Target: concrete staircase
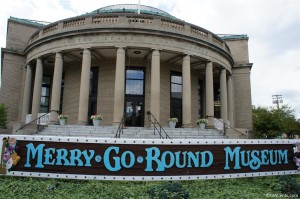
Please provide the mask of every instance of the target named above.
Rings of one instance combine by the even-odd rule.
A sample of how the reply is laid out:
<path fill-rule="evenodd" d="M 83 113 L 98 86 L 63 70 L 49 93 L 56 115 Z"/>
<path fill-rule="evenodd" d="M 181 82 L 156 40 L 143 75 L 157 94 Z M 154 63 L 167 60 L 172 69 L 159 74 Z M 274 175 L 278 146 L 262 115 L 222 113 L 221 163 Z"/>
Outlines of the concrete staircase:
<path fill-rule="evenodd" d="M 38 135 L 57 136 L 85 137 L 113 138 L 114 138 L 115 134 L 117 130 L 117 127 L 111 126 L 102 126 L 98 127 L 90 126 L 68 125 L 63 126 L 55 125 L 48 125 L 43 130 L 38 133 Z M 174 129 L 168 128 L 164 128 L 167 133 L 171 139 L 223 139 L 228 138 L 222 134 L 219 130 L 213 129 L 207 129 L 201 130 L 197 128 L 178 128 Z M 160 139 L 158 132 L 154 135 L 154 129 L 152 128 L 130 127 L 126 127 L 128 128 L 123 129 L 123 134 L 121 134 L 120 138 L 149 139 Z M 164 138 L 166 136 L 163 134 Z"/>

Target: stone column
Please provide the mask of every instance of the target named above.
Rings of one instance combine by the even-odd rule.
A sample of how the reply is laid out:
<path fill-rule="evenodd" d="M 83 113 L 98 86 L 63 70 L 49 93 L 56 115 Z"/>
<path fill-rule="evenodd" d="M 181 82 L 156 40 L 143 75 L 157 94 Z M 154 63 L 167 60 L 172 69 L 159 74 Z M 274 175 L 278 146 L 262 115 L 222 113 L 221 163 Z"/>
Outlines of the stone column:
<path fill-rule="evenodd" d="M 228 97 L 227 95 L 228 99 L 228 119 L 230 123 L 231 126 L 234 127 L 233 110 L 233 93 L 232 80 L 232 76 L 229 76 L 227 80 L 227 89 Z"/>
<path fill-rule="evenodd" d="M 228 124 L 228 119 L 227 102 L 227 85 L 226 70 L 224 67 L 222 70 L 221 68 L 220 79 L 220 92 L 221 110 L 221 118 L 225 124 Z M 226 129 L 227 128 L 229 127 L 225 125 Z"/>
<path fill-rule="evenodd" d="M 116 63 L 115 82 L 114 101 L 114 106 L 113 121 L 113 125 L 117 125 L 121 122 L 123 115 L 124 111 L 125 95 L 125 48 L 123 47 L 118 47 L 117 52 L 116 59 Z"/>
<path fill-rule="evenodd" d="M 190 61 L 190 57 L 189 55 L 185 55 L 183 59 L 182 68 L 182 79 L 183 83 L 182 100 L 182 109 L 183 113 L 182 118 L 182 126 L 185 127 L 190 127 L 192 126 L 191 119 L 191 76 Z"/>
<path fill-rule="evenodd" d="M 50 119 L 49 124 L 58 124 L 58 112 L 55 111 L 59 111 L 60 101 L 61 91 L 61 87 L 63 68 L 63 57 L 61 52 L 57 52 L 56 54 L 55 61 L 54 70 L 53 81 L 51 99 L 51 106 Z"/>
<path fill-rule="evenodd" d="M 88 112 L 89 94 L 90 78 L 91 58 L 91 50 L 89 49 L 85 49 L 83 50 L 82 69 L 81 73 L 80 92 L 79 105 L 78 120 L 77 124 L 80 125 L 86 125 L 88 122 Z"/>
<path fill-rule="evenodd" d="M 158 122 L 160 122 L 160 52 L 156 49 L 152 51 L 151 70 L 151 82 L 150 109 L 151 113 L 154 115 Z"/>
<path fill-rule="evenodd" d="M 26 115 L 27 115 L 29 111 L 30 101 L 31 89 L 32 73 L 31 66 L 28 64 L 27 63 L 26 70 L 25 83 L 24 88 L 23 99 L 22 106 L 22 110 L 21 123 L 24 124 L 26 123 Z"/>
<path fill-rule="evenodd" d="M 208 62 L 206 65 L 205 82 L 205 87 L 206 85 L 205 91 L 206 89 L 206 96 L 205 94 L 206 100 L 206 116 L 208 116 L 208 122 L 207 127 L 209 128 L 213 128 L 214 126 L 214 104 L 213 79 L 213 69 L 212 62 Z"/>
<path fill-rule="evenodd" d="M 41 58 L 38 58 L 36 64 L 36 69 L 35 76 L 34 87 L 32 103 L 32 115 L 31 120 L 37 119 L 40 108 L 41 96 L 42 83 L 43 75 L 43 64 Z"/>

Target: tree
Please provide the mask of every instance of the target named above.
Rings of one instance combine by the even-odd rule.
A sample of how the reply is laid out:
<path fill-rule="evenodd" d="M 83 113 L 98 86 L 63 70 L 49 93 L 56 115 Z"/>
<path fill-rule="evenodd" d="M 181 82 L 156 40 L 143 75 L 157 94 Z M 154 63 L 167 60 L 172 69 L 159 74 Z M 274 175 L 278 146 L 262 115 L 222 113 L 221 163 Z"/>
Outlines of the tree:
<path fill-rule="evenodd" d="M 6 126 L 7 120 L 7 109 L 4 104 L 0 104 L 0 129 L 5 129 L 8 127 Z"/>
<path fill-rule="evenodd" d="M 253 107 L 253 127 L 255 134 L 257 138 L 275 138 L 281 136 L 285 133 L 287 134 L 289 138 L 294 138 L 294 135 L 300 133 L 300 121 L 295 119 L 294 110 L 290 107 L 286 105 L 285 105 L 278 109 L 262 107 Z"/>

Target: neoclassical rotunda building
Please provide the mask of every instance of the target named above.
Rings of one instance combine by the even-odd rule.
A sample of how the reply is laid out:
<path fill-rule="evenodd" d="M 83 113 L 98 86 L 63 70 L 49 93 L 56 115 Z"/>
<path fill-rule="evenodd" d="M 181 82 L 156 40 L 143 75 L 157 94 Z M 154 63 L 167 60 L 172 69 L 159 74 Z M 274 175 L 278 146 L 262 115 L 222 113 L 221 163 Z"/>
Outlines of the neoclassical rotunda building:
<path fill-rule="evenodd" d="M 168 118 L 177 117 L 179 121 L 177 127 L 188 128 L 196 126 L 195 121 L 199 118 L 208 118 L 208 128 L 214 128 L 214 118 L 220 119 L 233 127 L 252 130 L 252 116 L 250 74 L 252 65 L 249 60 L 247 35 L 217 35 L 206 29 L 179 19 L 159 9 L 148 6 L 123 4 L 104 7 L 82 15 L 50 23 L 46 23 L 30 20 L 11 17 L 8 19 L 6 43 L 6 47 L 1 49 L 1 79 L 0 102 L 6 105 L 8 113 L 8 126 L 15 129 L 45 113 L 49 113 L 48 124 L 58 124 L 57 116 L 61 113 L 69 115 L 68 125 L 90 125 L 90 115 L 97 113 L 104 117 L 100 125 L 109 126 L 118 125 L 124 115 L 126 126 L 143 127 L 149 126 L 146 113 L 149 110 L 163 126 L 167 126 Z"/>

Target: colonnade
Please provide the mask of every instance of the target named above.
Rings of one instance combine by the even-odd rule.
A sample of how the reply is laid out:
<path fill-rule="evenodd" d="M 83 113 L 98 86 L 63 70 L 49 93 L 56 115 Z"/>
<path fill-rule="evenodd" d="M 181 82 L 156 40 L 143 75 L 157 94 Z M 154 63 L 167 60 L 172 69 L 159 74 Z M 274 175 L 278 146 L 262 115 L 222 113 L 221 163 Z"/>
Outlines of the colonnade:
<path fill-rule="evenodd" d="M 114 125 L 119 124 L 123 116 L 124 109 L 125 91 L 125 47 L 117 47 L 114 98 L 113 123 Z M 91 60 L 92 56 L 91 49 L 85 48 L 83 52 L 80 86 L 78 120 L 77 124 L 82 125 L 86 125 L 88 121 L 89 81 L 91 65 Z M 182 82 L 183 86 L 182 95 L 182 123 L 183 127 L 192 127 L 192 121 L 191 78 L 191 66 L 190 55 L 183 55 L 182 68 Z M 160 78 L 160 53 L 159 49 L 152 49 L 151 64 L 150 100 L 150 110 L 159 122 L 160 120 L 160 95 L 161 91 Z M 227 71 L 224 67 L 220 72 L 220 91 L 221 113 L 221 118 L 226 124 L 229 119 L 231 126 L 233 123 L 233 100 L 232 77 L 227 75 Z M 213 127 L 214 123 L 214 103 L 213 72 L 213 62 L 207 61 L 205 68 L 205 115 L 208 119 L 208 127 Z M 51 110 L 55 110 L 59 110 L 61 90 L 61 85 L 63 69 L 63 56 L 62 52 L 56 52 L 55 59 L 53 81 L 51 100 Z M 34 83 L 32 105 L 32 120 L 37 118 L 40 106 L 43 71 L 43 64 L 41 58 L 37 58 L 36 63 L 35 79 Z M 29 111 L 31 90 L 32 72 L 31 67 L 28 63 L 26 70 L 25 82 L 22 109 L 22 115 L 21 122 L 25 124 L 26 115 Z M 54 111 L 50 112 L 50 124 L 54 124 L 58 123 L 58 113 Z"/>

